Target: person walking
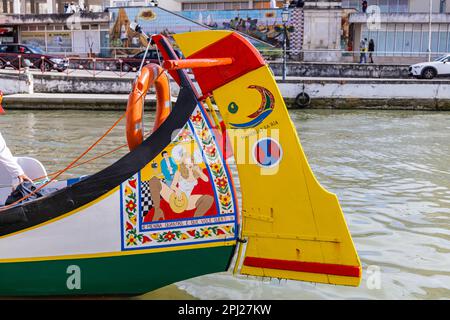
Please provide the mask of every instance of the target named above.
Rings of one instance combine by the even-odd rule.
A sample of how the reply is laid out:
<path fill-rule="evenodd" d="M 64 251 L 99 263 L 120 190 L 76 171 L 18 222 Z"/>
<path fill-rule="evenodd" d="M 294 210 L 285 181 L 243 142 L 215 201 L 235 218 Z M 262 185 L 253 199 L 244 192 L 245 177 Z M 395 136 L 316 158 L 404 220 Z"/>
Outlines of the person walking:
<path fill-rule="evenodd" d="M 368 6 L 368 2 L 365 0 L 363 1 L 362 2 L 362 9 L 363 13 L 366 13 L 367 11 Z"/>
<path fill-rule="evenodd" d="M 370 39 L 368 46 L 369 58 L 369 63 L 373 64 L 374 63 L 373 58 L 373 54 L 375 50 L 375 44 L 373 39 Z"/>
<path fill-rule="evenodd" d="M 360 64 L 364 64 L 367 63 L 367 38 L 365 38 L 361 40 L 360 45 Z"/>

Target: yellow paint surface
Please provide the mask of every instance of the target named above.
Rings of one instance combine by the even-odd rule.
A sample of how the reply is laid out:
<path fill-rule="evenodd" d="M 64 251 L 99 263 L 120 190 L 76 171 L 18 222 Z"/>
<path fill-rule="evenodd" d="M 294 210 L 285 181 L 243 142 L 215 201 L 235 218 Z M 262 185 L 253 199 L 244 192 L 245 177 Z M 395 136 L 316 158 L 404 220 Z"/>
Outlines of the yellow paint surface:
<path fill-rule="evenodd" d="M 194 33 L 188 33 L 174 34 L 173 36 L 175 40 L 178 45 L 182 50 L 184 56 L 189 57 L 197 51 L 207 46 L 216 42 L 232 33 L 229 31 L 219 30 L 217 31 L 195 32 L 195 36 L 191 35 Z"/>
<path fill-rule="evenodd" d="M 242 191 L 243 237 L 249 239 L 245 256 L 261 258 L 353 266 L 361 268 L 361 264 L 348 229 L 341 209 L 337 197 L 323 188 L 315 178 L 302 148 L 296 131 L 270 69 L 265 65 L 213 91 L 214 99 L 227 126 L 229 135 L 232 140 Z M 240 273 L 247 274 L 355 286 L 359 285 L 360 277 L 349 277 L 271 269 L 265 269 L 243 266 Z M 270 137 L 280 144 L 282 151 L 281 161 L 275 167 L 265 168 L 256 163 L 253 153 L 254 144 L 263 137 Z M 253 119 L 248 117 L 261 107 L 262 95 L 256 90 L 248 87 L 253 85 L 260 86 L 270 91 L 274 98 L 274 109 L 262 123 L 250 129 L 232 129 L 231 123 L 245 123 Z M 210 42 L 205 40 L 210 31 L 178 35 L 176 38 L 181 49 L 187 55 L 200 49 L 201 44 Z M 231 103 L 237 104 L 237 111 L 229 108 Z"/>

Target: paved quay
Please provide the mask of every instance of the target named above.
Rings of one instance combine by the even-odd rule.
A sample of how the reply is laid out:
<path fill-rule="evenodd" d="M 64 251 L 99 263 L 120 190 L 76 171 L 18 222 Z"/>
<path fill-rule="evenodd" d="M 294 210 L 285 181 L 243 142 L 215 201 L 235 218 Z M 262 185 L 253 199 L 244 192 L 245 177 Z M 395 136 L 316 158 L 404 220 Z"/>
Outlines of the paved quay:
<path fill-rule="evenodd" d="M 106 111 L 113 110 L 125 110 L 127 105 L 128 95 L 124 94 L 76 94 L 70 93 L 66 94 L 62 93 L 38 93 L 30 94 L 23 93 L 4 96 L 3 101 L 3 106 L 7 109 L 15 110 L 16 109 L 49 110 L 62 110 L 66 109 L 77 110 L 102 110 Z M 150 110 L 155 109 L 156 103 L 156 98 L 154 94 L 149 94 L 146 98 L 146 109 Z"/>
<path fill-rule="evenodd" d="M 302 107 L 326 109 L 375 109 L 450 111 L 450 78 L 437 78 L 432 80 L 406 79 L 395 79 L 336 77 L 287 77 L 284 81 L 279 76 L 275 77 L 288 108 L 297 108 Z M 34 70 L 34 94 L 27 94 L 28 87 L 25 76 L 9 71 L 4 74 L 3 70 L 0 74 L 0 88 L 5 94 L 4 103 L 7 108 L 14 109 L 64 109 L 87 110 L 124 110 L 135 74 L 128 74 L 124 77 L 120 77 L 111 72 L 93 76 L 86 71 L 70 75 L 54 72 L 43 75 Z M 310 98 L 310 102 L 306 106 L 296 103 L 297 96 L 304 91 Z M 150 93 L 147 97 L 147 110 L 155 109 L 155 96 Z M 172 80 L 171 85 L 172 96 L 176 97 L 180 88 Z"/>

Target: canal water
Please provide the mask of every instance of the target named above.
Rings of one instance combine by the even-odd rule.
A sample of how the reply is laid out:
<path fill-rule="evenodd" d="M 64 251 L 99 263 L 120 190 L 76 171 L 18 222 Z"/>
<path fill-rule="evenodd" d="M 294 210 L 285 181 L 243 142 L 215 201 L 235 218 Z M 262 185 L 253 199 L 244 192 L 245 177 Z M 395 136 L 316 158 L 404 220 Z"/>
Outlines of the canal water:
<path fill-rule="evenodd" d="M 290 112 L 313 171 L 322 185 L 338 196 L 363 265 L 363 279 L 359 288 L 354 288 L 271 279 L 237 276 L 225 273 L 204 276 L 177 283 L 139 297 L 138 299 L 379 299 L 450 299 L 450 113 L 401 111 L 364 111 L 303 110 Z M 62 168 L 93 142 L 121 115 L 117 112 L 35 111 L 9 111 L 6 116 L 0 116 L 0 130 L 15 154 L 32 156 L 42 161 L 50 172 Z M 124 126 L 122 122 L 94 151 L 92 157 L 125 143 Z M 117 157 L 126 152 L 125 148 L 119 152 L 73 170 L 66 177 L 92 173 L 114 162 Z M 147 118 L 147 124 L 152 120 L 150 114 Z"/>

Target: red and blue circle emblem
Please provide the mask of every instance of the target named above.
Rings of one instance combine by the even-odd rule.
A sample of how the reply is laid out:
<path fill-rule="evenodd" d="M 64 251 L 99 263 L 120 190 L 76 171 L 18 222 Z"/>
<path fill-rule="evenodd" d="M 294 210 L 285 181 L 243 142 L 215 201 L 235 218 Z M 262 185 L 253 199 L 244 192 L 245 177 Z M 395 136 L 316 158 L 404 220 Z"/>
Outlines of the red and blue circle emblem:
<path fill-rule="evenodd" d="M 256 142 L 253 148 L 253 157 L 257 164 L 261 166 L 266 168 L 270 168 L 278 165 L 281 160 L 282 156 L 282 149 L 278 141 L 277 141 L 272 138 L 262 138 Z"/>

